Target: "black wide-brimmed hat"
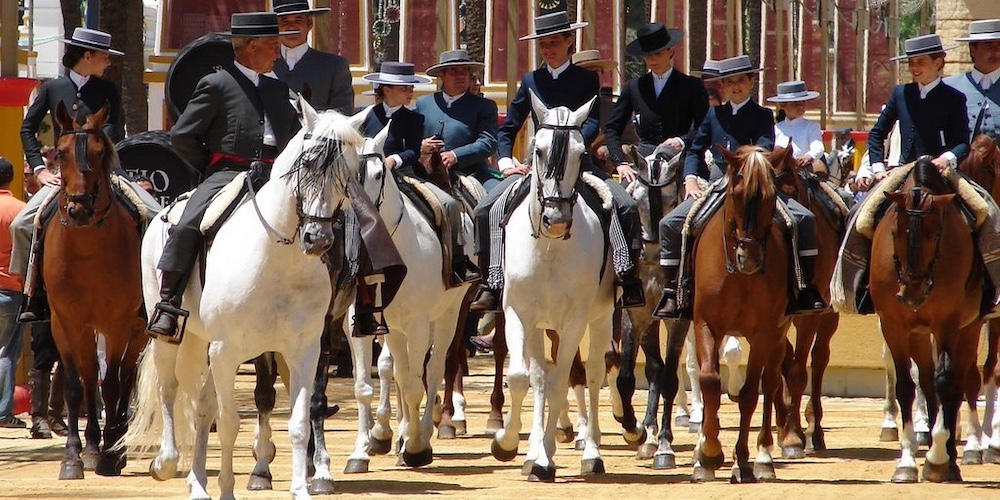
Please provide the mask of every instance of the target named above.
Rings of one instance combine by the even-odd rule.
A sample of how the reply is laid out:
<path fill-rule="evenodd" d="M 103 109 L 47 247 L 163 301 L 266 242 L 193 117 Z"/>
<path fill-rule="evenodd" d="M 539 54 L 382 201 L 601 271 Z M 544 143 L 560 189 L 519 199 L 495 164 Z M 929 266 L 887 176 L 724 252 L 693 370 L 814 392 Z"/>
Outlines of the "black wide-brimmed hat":
<path fill-rule="evenodd" d="M 439 63 L 432 66 L 426 70 L 426 74 L 432 77 L 438 77 L 441 71 L 449 67 L 458 67 L 463 66 L 481 68 L 485 67 L 484 63 L 472 61 L 467 51 L 463 49 L 459 49 L 442 52 L 439 57 Z"/>
<path fill-rule="evenodd" d="M 889 59 L 893 61 L 903 60 L 922 55 L 931 54 L 942 52 L 956 48 L 956 45 L 944 47 L 939 35 L 935 34 L 929 34 L 916 37 L 905 40 L 904 45 L 905 54 Z"/>
<path fill-rule="evenodd" d="M 585 27 L 590 23 L 584 22 L 570 23 L 568 15 L 566 11 L 559 11 L 539 16 L 534 18 L 534 32 L 519 39 L 523 41 L 546 37 L 550 35 L 569 32 L 577 30 Z"/>
<path fill-rule="evenodd" d="M 362 77 L 364 80 L 381 85 L 412 85 L 429 83 L 431 80 L 425 77 L 415 75 L 414 66 L 412 63 L 395 62 L 382 62 L 378 73 L 367 74 Z"/>
<path fill-rule="evenodd" d="M 716 80 L 739 75 L 763 72 L 763 68 L 755 68 L 747 54 L 717 61 L 718 75 L 704 78 L 707 80 Z"/>
<path fill-rule="evenodd" d="M 277 18 L 277 14 L 273 12 L 257 12 L 253 13 L 233 13 L 231 19 L 231 30 L 222 34 L 230 35 L 234 37 L 255 38 L 270 37 L 296 34 L 300 31 L 280 31 L 278 25 Z"/>
<path fill-rule="evenodd" d="M 311 8 L 307 0 L 272 0 L 272 10 L 278 17 L 283 16 L 301 14 L 312 15 L 330 12 L 331 8 Z"/>
<path fill-rule="evenodd" d="M 107 33 L 100 31 L 83 27 L 76 27 L 71 38 L 60 40 L 64 44 L 79 46 L 89 50 L 95 50 L 105 52 L 114 55 L 121 56 L 125 54 L 117 50 L 111 49 L 111 35 Z"/>
<path fill-rule="evenodd" d="M 679 43 L 683 37 L 683 31 L 676 29 L 668 29 L 661 23 L 651 23 L 641 27 L 637 33 L 637 38 L 626 46 L 626 53 L 631 56 L 639 56 L 650 55 L 672 47 Z"/>
<path fill-rule="evenodd" d="M 1000 19 L 983 20 L 974 21 L 969 24 L 969 36 L 965 38 L 959 38 L 955 41 L 964 42 L 972 42 L 1000 40 Z"/>
<path fill-rule="evenodd" d="M 774 102 L 778 103 L 789 102 L 794 102 L 811 100 L 817 98 L 821 93 L 808 90 L 804 81 L 790 81 L 777 84 L 777 95 L 772 97 L 767 98 L 767 102 Z"/>

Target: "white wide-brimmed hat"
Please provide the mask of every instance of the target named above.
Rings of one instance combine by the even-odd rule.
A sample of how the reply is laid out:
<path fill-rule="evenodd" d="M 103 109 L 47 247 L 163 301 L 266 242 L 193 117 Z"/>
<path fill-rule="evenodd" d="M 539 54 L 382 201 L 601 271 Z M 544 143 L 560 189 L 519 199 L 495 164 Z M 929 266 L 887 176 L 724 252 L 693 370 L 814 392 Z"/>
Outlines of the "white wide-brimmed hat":
<path fill-rule="evenodd" d="M 588 69 L 597 68 L 601 70 L 610 70 L 615 68 L 619 65 L 616 61 L 609 59 L 602 59 L 599 50 L 584 50 L 574 53 L 572 57 L 572 64 Z"/>
<path fill-rule="evenodd" d="M 972 21 L 969 26 L 969 36 L 965 38 L 959 38 L 955 41 L 964 42 L 972 42 L 1000 40 L 1000 19 Z"/>
<path fill-rule="evenodd" d="M 568 15 L 566 11 L 559 11 L 539 16 L 534 19 L 534 32 L 519 39 L 523 41 L 546 37 L 554 34 L 570 32 L 586 27 L 589 23 L 585 22 L 570 23 Z"/>
<path fill-rule="evenodd" d="M 755 68 L 747 54 L 735 57 L 721 60 L 717 62 L 718 75 L 704 78 L 707 80 L 716 80 L 744 74 L 752 74 L 765 71 L 761 68 Z"/>
<path fill-rule="evenodd" d="M 817 98 L 821 93 L 808 90 L 804 81 L 790 81 L 777 84 L 777 95 L 766 99 L 769 102 L 781 103 L 788 102 L 794 102 L 811 100 Z"/>
<path fill-rule="evenodd" d="M 112 55 L 121 56 L 125 53 L 111 48 L 111 35 L 102 31 L 81 27 L 76 27 L 71 38 L 60 40 L 64 44 L 79 46 L 89 50 L 95 50 L 105 52 Z"/>
<path fill-rule="evenodd" d="M 940 36 L 935 34 L 929 34 L 916 37 L 905 40 L 904 45 L 904 54 L 889 59 L 892 61 L 897 61 L 928 54 L 932 54 L 954 49 L 957 45 L 945 47 L 943 45 Z"/>
<path fill-rule="evenodd" d="M 425 77 L 416 75 L 413 63 L 393 62 L 382 62 L 378 73 L 367 74 L 362 77 L 366 81 L 383 85 L 412 85 L 429 83 L 431 80 Z"/>

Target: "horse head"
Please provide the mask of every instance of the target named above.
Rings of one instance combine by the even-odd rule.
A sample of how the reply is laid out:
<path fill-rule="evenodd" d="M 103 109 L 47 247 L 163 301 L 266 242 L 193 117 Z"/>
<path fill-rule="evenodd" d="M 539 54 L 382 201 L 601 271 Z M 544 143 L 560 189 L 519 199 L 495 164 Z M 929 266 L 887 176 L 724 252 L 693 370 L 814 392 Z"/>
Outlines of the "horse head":
<path fill-rule="evenodd" d="M 351 125 L 347 118 L 335 111 L 317 112 L 300 97 L 300 108 L 303 118 L 303 128 L 287 146 L 274 165 L 271 175 L 271 183 L 281 181 L 291 188 L 296 203 L 297 229 L 300 239 L 300 247 L 307 255 L 322 255 L 333 244 L 334 236 L 332 225 L 337 211 L 341 208 L 348 196 L 347 184 L 357 173 L 358 158 L 357 151 L 362 143 L 362 138 Z"/>
<path fill-rule="evenodd" d="M 898 191 L 886 193 L 895 206 L 896 224 L 892 231 L 894 253 L 893 258 L 899 284 L 897 299 L 906 306 L 915 310 L 924 303 L 934 286 L 935 268 L 939 255 L 944 227 L 944 209 L 952 204 L 956 195 L 933 163 L 926 157 L 918 160 L 910 177 Z"/>
<path fill-rule="evenodd" d="M 804 166 L 794 159 L 791 148 L 780 148 L 775 148 L 775 153 L 788 150 L 786 154 L 782 155 L 781 160 L 772 164 L 774 170 L 776 187 L 782 192 L 791 197 L 798 199 L 802 201 L 799 197 L 807 194 L 807 188 L 806 184 L 814 175 L 810 166 Z"/>
<path fill-rule="evenodd" d="M 980 134 L 975 137 L 970 146 L 970 153 L 960 165 L 959 170 L 980 185 L 990 190 L 994 197 L 1000 194 L 1000 152 L 995 139 L 985 134 Z"/>
<path fill-rule="evenodd" d="M 728 164 L 727 174 L 728 180 L 726 200 L 724 206 L 725 227 L 723 232 L 725 240 L 732 236 L 736 244 L 731 249 L 735 252 L 736 268 L 740 273 L 753 274 L 763 270 L 766 246 L 776 208 L 777 189 L 775 185 L 772 164 L 783 162 L 788 150 L 779 150 L 769 155 L 765 149 L 755 146 L 741 146 L 734 154 L 720 145 L 719 147 Z M 727 257 L 730 250 L 729 243 L 725 242 Z"/>
<path fill-rule="evenodd" d="M 391 119 L 373 138 L 365 138 L 362 148 L 359 153 L 362 164 L 360 175 L 360 179 L 367 195 L 377 206 L 381 206 L 385 198 L 385 191 L 388 173 L 385 168 L 384 161 L 384 149 L 391 123 Z M 368 114 L 364 110 L 358 114 Z"/>
<path fill-rule="evenodd" d="M 70 116 L 64 104 L 60 102 L 56 107 L 55 119 L 62 131 L 56 142 L 56 161 L 60 167 L 63 195 L 65 202 L 60 204 L 60 210 L 65 211 L 64 221 L 75 226 L 87 226 L 104 220 L 110 212 L 114 199 L 111 191 L 109 179 L 112 161 L 115 156 L 114 146 L 101 128 L 107 123 L 110 106 L 107 102 L 98 112 L 87 117 L 84 125 L 79 126 L 76 120 Z M 106 199 L 107 203 L 99 217 L 96 207 L 98 196 Z"/>
<path fill-rule="evenodd" d="M 596 100 L 596 96 L 575 111 L 562 106 L 550 109 L 532 92 L 530 92 L 531 104 L 535 115 L 538 119 L 538 126 L 534 138 L 534 149 L 532 159 L 534 181 L 532 185 L 537 205 L 533 205 L 533 216 L 537 215 L 539 222 L 539 232 L 549 238 L 564 239 L 569 237 L 572 224 L 573 212 L 577 198 L 575 188 L 581 172 L 581 160 L 587 149 L 581 130 Z"/>
<path fill-rule="evenodd" d="M 680 175 L 683 168 L 683 153 L 669 146 L 660 145 L 647 157 L 640 157 L 636 166 L 638 171 L 635 182 L 628 188 L 637 203 L 642 225 L 643 240 L 651 242 L 658 242 L 658 223 L 664 214 L 677 205 L 683 198 L 683 180 Z"/>

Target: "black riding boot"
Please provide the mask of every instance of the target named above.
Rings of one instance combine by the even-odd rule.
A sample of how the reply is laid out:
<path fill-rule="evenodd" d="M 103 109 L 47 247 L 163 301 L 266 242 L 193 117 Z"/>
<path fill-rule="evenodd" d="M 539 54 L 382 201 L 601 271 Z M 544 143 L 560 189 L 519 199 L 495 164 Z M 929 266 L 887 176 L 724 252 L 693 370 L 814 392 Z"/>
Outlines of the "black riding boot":
<path fill-rule="evenodd" d="M 42 289 L 40 280 L 36 280 L 36 284 L 34 285 L 32 295 L 27 296 L 20 309 L 17 321 L 21 323 L 29 323 L 50 320 L 51 313 L 48 305 L 47 296 Z"/>
<path fill-rule="evenodd" d="M 680 309 L 677 302 L 678 272 L 678 266 L 664 266 L 663 269 L 665 274 L 666 286 L 663 291 L 663 295 L 660 300 L 655 311 L 653 313 L 654 317 L 660 319 L 691 319 L 692 317 L 690 308 L 686 309 Z"/>
<path fill-rule="evenodd" d="M 389 334 L 389 330 L 383 317 L 378 321 L 375 316 L 376 311 L 382 316 L 382 307 L 376 303 L 377 291 L 378 284 L 367 285 L 362 276 L 358 276 L 354 320 L 355 326 L 351 336 L 360 337 Z"/>
<path fill-rule="evenodd" d="M 160 293 L 161 301 L 155 305 L 153 315 L 147 328 L 147 335 L 156 339 L 161 338 L 170 343 L 179 344 L 182 340 L 184 328 L 178 329 L 178 317 L 187 317 L 189 312 L 180 308 L 184 285 L 184 275 L 176 272 L 163 271 L 161 276 Z"/>
<path fill-rule="evenodd" d="M 622 289 L 621 303 L 621 307 L 626 308 L 641 307 L 645 305 L 644 288 L 644 284 L 638 274 L 638 258 L 633 258 L 634 266 L 630 269 L 619 276 L 616 284 Z"/>
<path fill-rule="evenodd" d="M 798 292 L 797 296 L 792 300 L 790 300 L 786 309 L 786 314 L 791 315 L 800 315 L 822 313 L 830 310 L 829 306 L 824 300 L 814 282 L 815 276 L 815 256 L 800 256 L 800 263 L 803 275 L 803 280 L 806 284 L 806 287 Z"/>
<path fill-rule="evenodd" d="M 470 311 L 475 312 L 499 312 L 500 308 L 500 299 L 503 290 L 499 288 L 495 289 L 490 286 L 488 282 L 488 275 L 489 263 L 488 250 L 479 254 L 479 268 L 487 272 L 487 278 L 480 285 L 474 300 L 470 304 Z"/>
<path fill-rule="evenodd" d="M 50 385 L 50 374 L 41 370 L 35 369 L 31 369 L 28 373 L 28 382 L 30 390 L 30 397 L 31 403 L 30 414 L 31 418 L 30 437 L 33 439 L 52 439 L 52 433 L 50 428 L 49 419 L 48 404 Z"/>

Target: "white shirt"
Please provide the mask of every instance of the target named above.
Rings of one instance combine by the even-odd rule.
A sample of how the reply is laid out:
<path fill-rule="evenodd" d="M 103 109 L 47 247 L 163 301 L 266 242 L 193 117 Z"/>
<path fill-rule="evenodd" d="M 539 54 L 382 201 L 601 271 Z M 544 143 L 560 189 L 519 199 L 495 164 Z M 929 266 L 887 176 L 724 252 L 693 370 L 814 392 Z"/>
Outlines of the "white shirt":
<path fill-rule="evenodd" d="M 301 59 L 309 49 L 308 43 L 303 43 L 295 47 L 289 48 L 283 45 L 280 48 L 282 57 L 285 61 L 289 70 L 293 70 L 295 66 Z"/>
<path fill-rule="evenodd" d="M 922 99 L 926 98 L 927 94 L 937 86 L 941 81 L 940 77 L 930 83 L 926 85 L 918 84 L 919 91 L 921 100 Z"/>
<path fill-rule="evenodd" d="M 654 91 L 654 95 L 658 97 L 664 88 L 668 79 L 672 74 L 673 69 L 672 67 L 665 72 L 665 73 L 661 75 L 651 72 L 653 79 Z"/>
<path fill-rule="evenodd" d="M 391 119 L 392 115 L 402 107 L 402 105 L 398 105 L 393 107 L 388 106 L 387 104 L 383 102 L 382 106 L 385 112 L 387 118 Z M 387 158 L 393 158 L 395 161 L 395 166 L 400 167 L 402 162 L 400 154 L 392 154 Z"/>
<path fill-rule="evenodd" d="M 732 115 L 734 115 L 735 116 L 742 107 L 747 104 L 750 100 L 748 97 L 747 99 L 740 103 L 735 103 L 731 101 L 730 102 L 731 107 L 732 109 Z"/>
<path fill-rule="evenodd" d="M 266 113 L 264 113 L 264 121 L 263 144 L 270 146 L 277 146 L 276 138 L 270 121 Z M 255 87 L 259 87 L 260 83 L 260 75 L 255 71 L 242 65 L 238 62 L 234 61 L 235 67 L 253 83 Z"/>
<path fill-rule="evenodd" d="M 997 84 L 1000 79 L 1000 68 L 999 68 L 988 74 L 984 74 L 973 68 L 971 71 L 973 78 L 978 85 L 982 86 L 983 78 L 984 76 L 988 76 L 990 81 L 990 87 Z"/>
<path fill-rule="evenodd" d="M 553 80 L 557 80 L 563 71 L 564 72 L 569 66 L 571 62 L 568 58 L 568 60 L 558 67 L 554 69 L 546 65 L 547 70 L 549 71 L 552 76 Z"/>
<path fill-rule="evenodd" d="M 442 96 L 448 108 L 451 108 L 452 104 L 456 101 L 462 98 L 466 93 L 464 92 L 456 96 L 452 96 L 442 91 Z"/>
<path fill-rule="evenodd" d="M 78 90 L 80 89 L 89 81 L 90 77 L 81 75 L 70 69 L 68 76 L 74 84 Z"/>
<path fill-rule="evenodd" d="M 825 150 L 819 125 L 802 116 L 792 120 L 786 119 L 775 125 L 775 146 L 788 148 L 790 141 L 793 149 L 793 157 L 797 159 L 808 155 L 813 160 L 821 159 L 824 155 Z"/>

